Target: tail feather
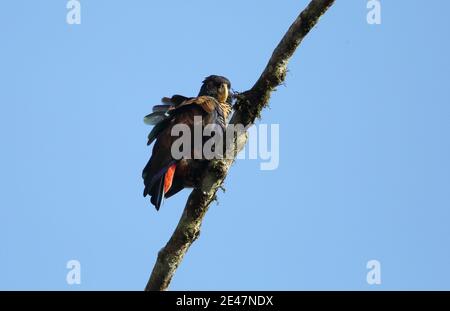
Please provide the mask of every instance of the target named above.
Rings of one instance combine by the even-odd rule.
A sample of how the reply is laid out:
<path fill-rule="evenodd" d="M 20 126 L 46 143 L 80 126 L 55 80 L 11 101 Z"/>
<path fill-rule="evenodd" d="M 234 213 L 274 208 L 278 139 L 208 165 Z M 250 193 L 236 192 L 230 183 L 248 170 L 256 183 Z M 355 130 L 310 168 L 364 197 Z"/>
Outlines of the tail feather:
<path fill-rule="evenodd" d="M 157 186 L 156 193 L 152 196 L 151 200 L 155 207 L 158 212 L 164 200 L 164 185 L 165 173 L 159 180 L 157 184 Z"/>
<path fill-rule="evenodd" d="M 165 194 L 170 188 L 175 170 L 176 165 L 176 161 L 171 161 L 156 173 L 149 173 L 152 171 L 151 166 L 151 162 L 147 165 L 143 172 L 143 177 L 145 186 L 143 196 L 151 195 L 151 202 L 155 207 L 158 211 L 162 204 Z"/>

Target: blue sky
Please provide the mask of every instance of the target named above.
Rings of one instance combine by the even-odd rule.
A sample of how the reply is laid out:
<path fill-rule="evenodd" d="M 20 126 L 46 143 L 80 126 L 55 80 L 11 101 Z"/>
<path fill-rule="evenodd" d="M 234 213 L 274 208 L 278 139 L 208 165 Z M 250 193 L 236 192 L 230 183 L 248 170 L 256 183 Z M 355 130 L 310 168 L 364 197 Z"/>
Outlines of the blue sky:
<path fill-rule="evenodd" d="M 366 0 L 339 0 L 305 40 L 290 63 L 286 84 L 275 92 L 261 122 L 280 124 L 280 165 L 276 171 L 260 171 L 258 160 L 238 160 L 226 180 L 226 193 L 219 193 L 219 205 L 213 204 L 205 219 L 200 239 L 192 246 L 171 283 L 172 290 L 307 290 L 450 289 L 450 87 L 449 1 L 382 1 L 382 25 L 367 25 Z M 168 200 L 158 213 L 142 195 L 141 171 L 151 153 L 145 142 L 149 129 L 141 119 L 161 97 L 178 93 L 195 96 L 204 77 L 213 73 L 228 76 L 236 90 L 247 90 L 257 78 L 282 35 L 308 1 L 228 1 L 225 5 L 206 0 L 184 1 L 90 1 L 82 0 L 82 25 L 66 25 L 66 1 L 9 1 L 2 2 L 0 14 L 0 137 L 2 142 L 0 168 L 0 289 L 77 290 L 143 290 L 159 249 L 165 244 L 181 216 L 188 190 Z M 73 258 L 81 262 L 81 285 L 66 284 L 66 263 Z M 368 285 L 366 263 L 374 258 L 381 263 L 382 285 Z"/>

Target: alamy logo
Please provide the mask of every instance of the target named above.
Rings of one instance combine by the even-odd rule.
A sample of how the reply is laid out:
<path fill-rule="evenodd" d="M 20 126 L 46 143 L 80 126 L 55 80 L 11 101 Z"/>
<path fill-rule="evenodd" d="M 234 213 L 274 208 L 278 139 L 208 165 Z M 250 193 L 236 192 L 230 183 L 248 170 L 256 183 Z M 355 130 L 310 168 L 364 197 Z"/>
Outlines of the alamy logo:
<path fill-rule="evenodd" d="M 77 24 L 77 25 L 81 24 L 81 4 L 79 0 L 69 0 L 67 3 L 66 7 L 68 11 L 66 16 L 66 20 L 67 24 L 72 25 Z"/>
<path fill-rule="evenodd" d="M 367 283 L 370 285 L 380 285 L 381 283 L 381 265 L 379 261 L 377 260 L 371 260 L 367 262 L 366 268 L 369 269 L 369 270 L 366 277 Z"/>
<path fill-rule="evenodd" d="M 68 285 L 77 285 L 81 284 L 81 265 L 79 261 L 77 260 L 71 260 L 67 262 L 66 267 L 69 270 L 66 276 L 66 281 Z"/>
<path fill-rule="evenodd" d="M 369 11 L 367 14 L 367 23 L 371 25 L 377 25 L 381 24 L 381 4 L 379 0 L 369 0 L 367 3 L 367 8 Z"/>
<path fill-rule="evenodd" d="M 209 124 L 203 127 L 202 116 L 194 116 L 194 122 L 193 129 L 187 125 L 180 123 L 174 125 L 171 131 L 171 136 L 176 137 L 171 147 L 171 155 L 174 160 L 189 159 L 204 159 L 208 160 L 217 159 L 234 159 L 236 147 L 234 143 L 235 136 L 244 133 L 248 130 L 248 155 L 245 148 L 238 154 L 237 159 L 244 159 L 248 156 L 249 159 L 260 159 L 264 161 L 260 163 L 260 170 L 274 170 L 278 168 L 279 162 L 279 124 L 271 124 L 269 129 L 267 124 L 254 125 L 250 127 L 245 127 L 241 124 L 229 124 L 224 130 L 219 124 Z"/>

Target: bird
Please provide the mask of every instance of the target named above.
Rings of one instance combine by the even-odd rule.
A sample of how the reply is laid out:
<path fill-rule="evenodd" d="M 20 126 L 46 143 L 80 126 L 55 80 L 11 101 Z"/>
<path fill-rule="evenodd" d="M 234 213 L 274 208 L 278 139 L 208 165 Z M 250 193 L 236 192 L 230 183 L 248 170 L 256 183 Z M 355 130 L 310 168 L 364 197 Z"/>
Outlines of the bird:
<path fill-rule="evenodd" d="M 206 138 L 203 138 L 200 146 L 194 144 L 194 139 L 190 139 L 190 156 L 179 159 L 174 158 L 171 151 L 172 145 L 179 137 L 172 135 L 172 129 L 179 124 L 187 126 L 194 134 L 194 117 L 201 117 L 201 126 L 213 125 L 220 126 L 224 134 L 228 117 L 231 111 L 232 94 L 230 80 L 225 77 L 216 75 L 210 75 L 203 80 L 199 93 L 196 97 L 188 97 L 176 94 L 171 97 L 163 97 L 160 105 L 155 105 L 150 114 L 144 117 L 144 123 L 154 126 L 148 137 L 147 145 L 154 143 L 151 156 L 142 173 L 144 184 L 143 197 L 150 196 L 150 201 L 158 212 L 164 199 L 172 196 L 185 188 L 199 188 L 202 176 L 210 160 L 203 158 L 202 153 Z"/>

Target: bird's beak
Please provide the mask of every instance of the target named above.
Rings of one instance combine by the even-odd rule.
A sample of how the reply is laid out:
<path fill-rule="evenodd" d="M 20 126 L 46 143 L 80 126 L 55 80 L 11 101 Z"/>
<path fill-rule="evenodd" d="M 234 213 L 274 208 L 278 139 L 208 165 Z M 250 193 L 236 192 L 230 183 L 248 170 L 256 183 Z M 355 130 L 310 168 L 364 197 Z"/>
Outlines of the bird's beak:
<path fill-rule="evenodd" d="M 226 102 L 228 98 L 229 93 L 228 89 L 228 85 L 225 83 L 222 83 L 218 89 L 218 94 L 217 94 L 219 102 Z"/>
<path fill-rule="evenodd" d="M 224 90 L 224 96 L 225 100 L 224 101 L 226 102 L 228 98 L 229 94 L 229 91 L 228 86 L 225 82 L 224 84 L 223 82 L 222 87 Z"/>

